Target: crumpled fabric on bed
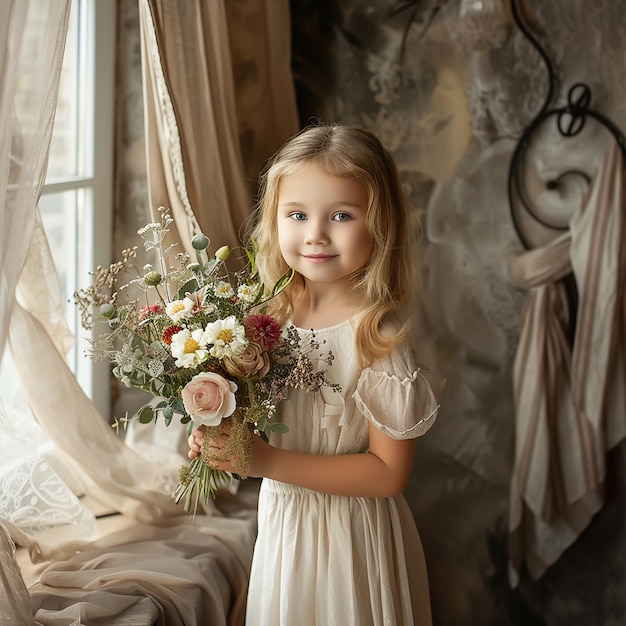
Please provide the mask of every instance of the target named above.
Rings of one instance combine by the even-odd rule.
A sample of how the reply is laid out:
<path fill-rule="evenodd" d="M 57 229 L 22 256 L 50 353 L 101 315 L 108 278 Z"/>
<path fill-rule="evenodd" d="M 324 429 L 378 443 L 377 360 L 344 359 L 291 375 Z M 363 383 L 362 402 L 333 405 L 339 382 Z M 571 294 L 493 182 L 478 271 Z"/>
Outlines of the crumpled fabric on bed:
<path fill-rule="evenodd" d="M 192 520 L 173 520 L 170 527 L 136 526 L 113 533 L 95 542 L 92 546 L 67 560 L 56 562 L 47 567 L 30 589 L 32 609 L 36 623 L 46 626 L 63 626 L 73 624 L 86 624 L 93 626 L 157 624 L 165 626 L 187 626 L 197 624 L 233 626 L 243 624 L 249 567 L 254 533 L 248 520 L 235 520 L 227 518 L 204 518 L 199 516 Z"/>
<path fill-rule="evenodd" d="M 172 517 L 154 524 L 139 524 L 129 516 L 115 515 L 99 519 L 102 536 L 96 540 L 67 543 L 56 528 L 35 538 L 42 542 L 29 545 L 31 556 L 36 557 L 39 551 L 52 555 L 51 545 L 57 541 L 63 546 L 73 545 L 73 554 L 62 550 L 51 560 L 29 569 L 24 567 L 25 549 L 21 554 L 25 576 L 29 584 L 24 583 L 9 530 L 0 523 L 0 626 L 72 626 L 85 624 L 91 626 L 193 625 L 241 626 L 244 622 L 250 563 L 256 532 L 256 485 L 250 482 L 235 495 L 223 494 L 221 502 L 223 514 Z M 12 526 L 11 532 L 19 538 L 20 532 Z"/>

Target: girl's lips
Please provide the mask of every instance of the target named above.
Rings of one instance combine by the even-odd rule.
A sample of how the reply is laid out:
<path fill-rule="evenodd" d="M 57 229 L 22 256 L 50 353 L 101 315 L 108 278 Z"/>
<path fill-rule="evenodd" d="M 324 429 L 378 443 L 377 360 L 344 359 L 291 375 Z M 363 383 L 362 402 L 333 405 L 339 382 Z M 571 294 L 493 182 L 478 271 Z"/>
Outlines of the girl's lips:
<path fill-rule="evenodd" d="M 316 254 L 312 255 L 305 255 L 305 259 L 310 262 L 315 264 L 322 263 L 329 261 L 335 258 L 336 255 L 331 255 Z"/>

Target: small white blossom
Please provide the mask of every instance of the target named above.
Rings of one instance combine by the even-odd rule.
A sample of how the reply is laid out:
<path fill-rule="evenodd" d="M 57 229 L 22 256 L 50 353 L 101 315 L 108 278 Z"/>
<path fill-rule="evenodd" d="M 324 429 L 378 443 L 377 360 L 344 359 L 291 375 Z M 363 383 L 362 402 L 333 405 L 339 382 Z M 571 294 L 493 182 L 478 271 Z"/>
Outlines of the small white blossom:
<path fill-rule="evenodd" d="M 239 286 L 237 293 L 238 298 L 247 304 L 253 304 L 258 294 L 260 286 L 256 283 L 251 285 L 245 284 Z"/>
<path fill-rule="evenodd" d="M 173 322 L 177 323 L 190 316 L 194 303 L 190 298 L 186 296 L 181 300 L 174 300 L 166 305 L 166 312 L 167 314 Z"/>
<path fill-rule="evenodd" d="M 235 294 L 234 290 L 232 286 L 229 282 L 224 281 L 220 281 L 215 286 L 213 290 L 216 296 L 222 298 L 232 298 Z"/>
<path fill-rule="evenodd" d="M 161 228 L 161 224 L 159 223 L 149 223 L 143 227 L 138 230 L 137 233 L 138 234 L 142 236 L 148 233 L 152 232 L 156 232 L 160 230 Z"/>
<path fill-rule="evenodd" d="M 210 353 L 213 357 L 220 358 L 226 356 L 231 357 L 237 355 L 248 345 L 248 341 L 245 335 L 245 329 L 243 325 L 239 323 L 235 316 L 229 316 L 229 317 L 207 324 L 205 331 L 205 338 L 208 345 L 213 345 L 210 349 Z"/>
<path fill-rule="evenodd" d="M 175 363 L 177 367 L 190 368 L 195 367 L 205 361 L 208 357 L 206 334 L 202 329 L 198 329 L 191 331 L 184 329 L 172 336 L 171 345 L 172 356 L 176 359 Z"/>

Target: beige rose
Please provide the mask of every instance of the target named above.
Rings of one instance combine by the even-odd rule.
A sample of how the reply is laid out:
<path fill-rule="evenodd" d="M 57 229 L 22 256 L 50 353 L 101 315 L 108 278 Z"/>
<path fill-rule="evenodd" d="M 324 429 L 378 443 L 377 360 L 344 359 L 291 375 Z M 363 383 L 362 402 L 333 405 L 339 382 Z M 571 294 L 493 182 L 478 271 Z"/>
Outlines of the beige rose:
<path fill-rule="evenodd" d="M 223 418 L 230 416 L 236 409 L 236 399 L 234 393 L 237 389 L 237 384 L 218 374 L 211 372 L 204 372 L 195 375 L 182 391 L 182 398 L 184 406 L 196 425 L 218 426 Z"/>
<path fill-rule="evenodd" d="M 261 379 L 269 371 L 270 363 L 268 356 L 257 343 L 249 342 L 245 349 L 235 355 L 228 357 L 224 357 L 223 364 L 227 372 L 232 375 L 237 377 L 256 376 Z"/>

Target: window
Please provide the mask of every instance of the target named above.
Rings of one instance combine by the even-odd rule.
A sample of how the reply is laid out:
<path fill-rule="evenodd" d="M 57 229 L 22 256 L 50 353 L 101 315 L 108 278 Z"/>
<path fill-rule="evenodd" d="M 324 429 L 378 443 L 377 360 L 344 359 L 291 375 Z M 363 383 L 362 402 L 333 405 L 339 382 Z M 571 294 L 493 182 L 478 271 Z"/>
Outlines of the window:
<path fill-rule="evenodd" d="M 112 223 L 113 189 L 113 159 L 115 78 L 116 3 L 109 0 L 73 0 L 46 181 L 39 206 L 66 302 L 66 316 L 70 328 L 77 338 L 77 343 L 69 357 L 71 366 L 84 390 L 105 417 L 109 415 L 109 369 L 107 364 L 92 362 L 84 356 L 86 341 L 79 339 L 85 335 L 73 301 L 73 292 L 89 284 L 91 271 L 99 264 L 109 264 Z"/>

